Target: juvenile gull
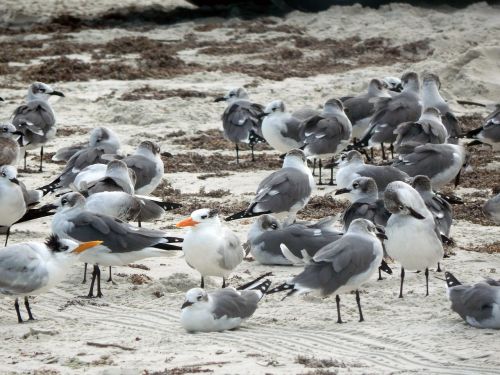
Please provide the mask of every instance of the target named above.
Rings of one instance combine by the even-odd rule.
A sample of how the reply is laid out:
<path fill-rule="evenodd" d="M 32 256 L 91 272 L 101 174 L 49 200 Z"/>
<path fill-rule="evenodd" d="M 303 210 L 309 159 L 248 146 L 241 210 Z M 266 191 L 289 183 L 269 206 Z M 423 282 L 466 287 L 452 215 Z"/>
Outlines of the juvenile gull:
<path fill-rule="evenodd" d="M 18 142 L 14 138 L 20 133 L 16 130 L 15 126 L 9 123 L 0 125 L 0 165 L 12 165 L 16 167 L 19 161 L 20 149 Z"/>
<path fill-rule="evenodd" d="M 71 265 L 77 261 L 78 255 L 87 250 L 100 244 L 100 241 L 85 242 L 80 244 L 68 239 L 61 239 L 52 234 L 45 243 L 33 242 L 20 243 L 3 248 L 0 252 L 0 295 L 15 299 L 15 307 L 19 324 L 23 322 L 19 306 L 19 298 L 24 296 L 24 303 L 30 320 L 34 320 L 27 296 L 39 295 L 48 291 L 63 280 L 70 269 Z"/>
<path fill-rule="evenodd" d="M 208 292 L 200 288 L 194 288 L 189 290 L 186 294 L 186 299 L 182 306 L 181 323 L 184 329 L 189 332 L 208 332 L 229 330 L 239 327 L 244 321 L 252 316 L 258 307 L 258 303 L 266 293 L 271 284 L 270 280 L 265 280 L 255 285 L 253 283 L 251 287 L 245 290 L 238 290 L 230 287 Z"/>
<path fill-rule="evenodd" d="M 438 190 L 448 183 L 457 178 L 466 160 L 466 156 L 464 148 L 460 145 L 448 144 L 426 144 L 424 145 L 417 145 L 412 152 L 405 154 L 400 154 L 397 160 L 394 161 L 393 166 L 398 169 L 406 173 L 412 177 L 419 175 L 425 175 L 430 178 L 434 189 Z"/>
<path fill-rule="evenodd" d="M 484 124 L 480 127 L 476 129 L 469 131 L 466 135 L 467 138 L 474 138 L 479 142 L 491 146 L 494 151 L 500 151 L 500 105 L 497 105 L 495 110 L 486 118 Z M 470 144 L 474 144 L 473 142 Z"/>
<path fill-rule="evenodd" d="M 382 194 L 388 184 L 393 181 L 404 181 L 409 178 L 408 174 L 391 166 L 380 166 L 365 164 L 363 156 L 361 153 L 355 150 L 351 150 L 346 153 L 342 154 L 338 163 L 338 169 L 336 175 L 336 182 L 339 189 L 348 188 L 353 180 L 358 177 L 370 177 L 375 180 L 379 193 Z"/>
<path fill-rule="evenodd" d="M 351 137 L 352 128 L 351 123 L 344 112 L 343 106 L 341 101 L 337 99 L 330 99 L 324 105 L 323 112 L 304 121 L 302 125 L 303 139 L 304 145 L 303 150 L 307 158 L 319 158 L 319 184 L 322 185 L 321 175 L 322 163 L 321 158 L 330 158 L 336 155 L 345 149 L 348 144 Z M 333 166 L 332 168 L 332 181 L 333 179 Z"/>
<path fill-rule="evenodd" d="M 285 111 L 285 106 L 282 100 L 274 100 L 267 105 L 261 115 L 264 119 L 262 123 L 262 132 L 263 136 L 269 145 L 281 153 L 285 153 L 303 146 L 303 141 L 301 135 L 301 128 L 302 130 L 301 120 L 295 117 L 291 114 Z"/>
<path fill-rule="evenodd" d="M 484 214 L 496 224 L 500 224 L 500 193 L 498 193 L 498 194 L 489 199 L 484 205 L 482 209 Z"/>
<path fill-rule="evenodd" d="M 423 74 L 422 96 L 423 108 L 434 107 L 439 110 L 442 117 L 442 122 L 446 129 L 449 137 L 448 140 L 449 143 L 458 144 L 458 139 L 462 133 L 457 119 L 444 99 L 440 96 L 439 90 L 441 87 L 441 83 L 437 75 L 430 73 Z"/>
<path fill-rule="evenodd" d="M 449 272 L 445 272 L 445 276 L 447 285 L 447 296 L 451 303 L 451 309 L 458 314 L 466 322 L 470 325 L 477 328 L 481 328 L 500 329 L 500 280 L 494 280 L 489 278 L 482 282 L 477 283 L 473 285 L 463 285 Z"/>
<path fill-rule="evenodd" d="M 103 241 L 103 243 L 80 257 L 81 262 L 94 264 L 94 271 L 88 297 L 93 297 L 93 289 L 95 280 L 97 279 L 97 297 L 102 297 L 100 285 L 100 272 L 99 265 L 106 266 L 119 266 L 129 264 L 144 258 L 161 256 L 165 256 L 167 250 L 180 250 L 181 248 L 170 243 L 182 242 L 181 238 L 167 236 L 166 232 L 134 227 L 113 217 L 91 212 L 85 208 L 85 198 L 79 193 L 69 193 L 62 196 L 55 204 L 57 211 L 52 220 L 52 231 L 62 238 L 67 238 L 82 242 L 90 239 Z"/>
<path fill-rule="evenodd" d="M 342 238 L 324 247 L 317 252 L 301 273 L 283 284 L 268 291 L 268 294 L 289 290 L 288 295 L 298 292 L 305 293 L 313 291 L 325 296 L 336 294 L 337 313 L 338 317 L 337 323 L 342 323 L 340 312 L 340 299 L 339 294 L 356 291 L 356 300 L 359 312 L 360 322 L 365 321 L 362 313 L 358 288 L 372 277 L 377 271 L 382 262 L 383 252 L 383 247 L 377 236 L 382 236 L 373 223 L 364 219 L 356 219 Z"/>
<path fill-rule="evenodd" d="M 401 92 L 403 89 L 402 80 L 396 77 L 389 76 L 383 78 L 383 82 L 387 88 L 389 90 L 393 92 Z"/>
<path fill-rule="evenodd" d="M 182 247 L 185 257 L 186 263 L 191 267 L 197 270 L 201 275 L 201 288 L 204 288 L 204 277 L 211 276 L 222 277 L 223 281 L 222 285 L 223 289 L 226 285 L 225 280 L 234 269 L 243 261 L 244 255 L 243 249 L 237 236 L 229 229 L 221 223 L 218 215 L 218 211 L 214 209 L 201 209 L 193 212 L 190 217 L 181 221 L 176 224 L 177 227 L 191 227 L 191 230 L 186 234 Z"/>
<path fill-rule="evenodd" d="M 263 112 L 263 107 L 262 105 L 251 102 L 245 89 L 240 87 L 230 89 L 225 96 L 216 98 L 214 102 L 222 101 L 226 101 L 228 104 L 222 116 L 222 120 L 224 133 L 224 137 L 235 144 L 237 163 L 239 163 L 239 143 L 249 143 L 252 153 L 252 161 L 254 161 L 254 146 L 259 140 L 263 140 L 261 130 L 261 115 Z"/>
<path fill-rule="evenodd" d="M 76 182 L 80 174 L 79 174 L 75 180 L 75 185 L 80 191 L 84 191 L 89 195 L 101 192 L 118 191 L 124 192 L 130 194 L 135 194 L 135 172 L 128 167 L 123 160 L 112 160 L 106 165 L 102 165 L 105 169 L 103 176 L 99 178 L 100 173 L 94 173 L 97 178 L 92 181 L 90 175 L 81 181 Z"/>
<path fill-rule="evenodd" d="M 283 243 L 296 258 L 302 258 L 306 255 L 308 258 L 314 256 L 317 251 L 326 245 L 336 241 L 343 235 L 332 227 L 332 218 L 328 217 L 314 223 L 295 223 L 283 226 L 272 216 L 267 214 L 258 217 L 252 225 L 248 233 L 248 244 L 250 248 L 250 252 L 257 262 L 262 264 L 275 265 L 290 265 L 294 263 L 287 259 L 283 254 L 280 247 Z M 303 254 L 304 250 L 307 254 Z"/>
<path fill-rule="evenodd" d="M 295 149 L 288 152 L 284 160 L 282 169 L 274 172 L 262 180 L 257 189 L 256 195 L 246 210 L 239 212 L 228 217 L 224 220 L 229 221 L 249 217 L 257 216 L 268 213 L 283 214 L 287 215 L 286 222 L 289 224 L 295 221 L 296 213 L 305 206 L 308 202 L 315 184 L 312 174 L 307 165 L 307 160 L 303 151 Z"/>
<path fill-rule="evenodd" d="M 375 180 L 370 177 L 358 177 L 353 180 L 348 188 L 340 189 L 336 191 L 336 195 L 347 193 L 351 194 L 351 201 L 352 203 L 342 215 L 342 222 L 344 227 L 344 231 L 348 230 L 349 226 L 355 219 L 362 218 L 366 219 L 377 225 L 385 227 L 391 214 L 385 208 L 383 199 L 379 198 L 378 189 Z"/>
<path fill-rule="evenodd" d="M 428 284 L 429 266 L 437 264 L 443 257 L 443 249 L 440 237 L 436 230 L 434 219 L 431 212 L 427 208 L 420 194 L 408 184 L 400 181 L 396 181 L 389 184 L 384 193 L 384 200 L 387 210 L 392 213 L 385 228 L 387 239 L 385 243 L 387 254 L 401 264 L 401 281 L 399 298 L 403 298 L 403 286 L 405 270 L 425 270 L 426 284 L 426 297 L 429 293 Z"/>
<path fill-rule="evenodd" d="M 53 95 L 64 97 L 63 93 L 56 91 L 48 85 L 40 82 L 35 82 L 29 86 L 26 104 L 22 105 L 15 109 L 13 116 L 12 123 L 22 135 L 22 144 L 27 150 L 41 147 L 40 156 L 40 164 L 39 171 L 43 171 L 43 147 L 46 143 L 54 138 L 57 130 L 54 112 L 48 100 Z M 26 168 L 26 151 L 24 156 L 25 170 Z"/>

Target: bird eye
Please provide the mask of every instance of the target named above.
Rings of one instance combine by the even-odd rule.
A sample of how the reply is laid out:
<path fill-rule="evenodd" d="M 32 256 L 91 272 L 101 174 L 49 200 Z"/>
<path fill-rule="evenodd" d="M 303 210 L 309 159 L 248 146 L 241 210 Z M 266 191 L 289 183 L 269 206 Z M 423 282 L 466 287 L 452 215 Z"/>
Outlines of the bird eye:
<path fill-rule="evenodd" d="M 272 229 L 277 229 L 278 227 L 279 226 L 275 223 L 271 224 L 271 226 Z"/>
<path fill-rule="evenodd" d="M 201 219 L 205 219 L 209 216 L 206 215 L 203 215 L 202 214 Z"/>
<path fill-rule="evenodd" d="M 403 205 L 399 205 L 398 207 L 401 211 L 402 210 L 405 208 Z"/>
<path fill-rule="evenodd" d="M 1 130 L 3 130 L 3 132 L 7 132 L 9 130 L 5 127 Z"/>
<path fill-rule="evenodd" d="M 234 97 L 236 95 L 234 93 L 230 93 L 229 95 L 230 97 Z"/>
<path fill-rule="evenodd" d="M 353 188 L 358 188 L 359 187 L 359 183 L 354 183 L 353 186 Z"/>
<path fill-rule="evenodd" d="M 61 249 L 63 251 L 67 251 L 68 250 L 68 246 L 62 246 Z"/>
<path fill-rule="evenodd" d="M 64 206 L 67 202 L 68 203 L 67 199 L 65 198 L 64 197 L 61 201 L 61 202 Z"/>
<path fill-rule="evenodd" d="M 2 172 L 1 175 L 2 177 L 6 177 L 6 173 L 4 172 Z"/>
<path fill-rule="evenodd" d="M 198 302 L 199 301 L 202 299 L 202 295 L 199 295 L 197 298 Z"/>

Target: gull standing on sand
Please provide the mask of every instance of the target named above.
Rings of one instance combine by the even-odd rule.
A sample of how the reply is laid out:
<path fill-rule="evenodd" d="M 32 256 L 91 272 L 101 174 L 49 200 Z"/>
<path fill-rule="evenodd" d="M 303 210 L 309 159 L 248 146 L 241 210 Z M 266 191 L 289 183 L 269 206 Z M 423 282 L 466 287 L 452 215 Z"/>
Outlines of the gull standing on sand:
<path fill-rule="evenodd" d="M 482 209 L 484 214 L 489 218 L 496 224 L 500 224 L 500 192 L 493 197 L 488 200 L 484 205 Z"/>
<path fill-rule="evenodd" d="M 382 194 L 388 184 L 393 181 L 405 181 L 410 177 L 405 173 L 392 166 L 380 166 L 365 164 L 363 156 L 361 153 L 355 150 L 352 150 L 342 155 L 338 163 L 338 169 L 336 175 L 336 182 L 339 189 L 349 188 L 351 183 L 355 178 L 362 177 L 370 177 L 375 180 L 379 193 Z"/>
<path fill-rule="evenodd" d="M 55 235 L 51 235 L 45 243 L 28 242 L 12 245 L 0 250 L 0 294 L 6 297 L 15 298 L 15 307 L 19 323 L 23 322 L 20 311 L 18 297 L 24 297 L 24 303 L 30 320 L 34 320 L 29 303 L 28 296 L 39 295 L 46 292 L 62 281 L 70 269 L 71 265 L 77 261 L 79 254 L 91 248 L 99 245 L 102 241 L 92 241 L 79 244 L 71 240 L 61 239 Z"/>
<path fill-rule="evenodd" d="M 40 82 L 35 82 L 29 86 L 26 104 L 20 106 L 14 111 L 12 123 L 22 135 L 22 144 L 27 150 L 41 147 L 39 172 L 43 171 L 43 148 L 46 143 L 55 138 L 57 129 L 55 115 L 53 110 L 48 100 L 52 95 L 64 97 L 63 93 L 55 90 L 48 85 Z M 24 166 L 26 170 L 26 160 L 27 154 L 25 150 L 24 159 Z"/>
<path fill-rule="evenodd" d="M 316 252 L 326 245 L 334 242 L 342 237 L 342 233 L 336 230 L 332 227 L 333 219 L 328 217 L 314 223 L 294 223 L 286 226 L 282 226 L 277 219 L 270 215 L 265 215 L 259 216 L 252 225 L 247 236 L 250 252 L 257 262 L 262 264 L 271 265 L 291 265 L 295 263 L 286 258 L 283 254 L 280 246 L 285 245 L 295 258 L 305 258 L 304 262 L 308 259 L 316 254 Z"/>
<path fill-rule="evenodd" d="M 85 208 L 85 197 L 79 193 L 66 193 L 54 205 L 57 209 L 52 221 L 52 231 L 61 238 L 67 238 L 82 242 L 92 240 L 102 240 L 102 244 L 81 256 L 80 261 L 86 263 L 94 264 L 93 276 L 88 297 L 93 297 L 93 289 L 95 280 L 97 279 L 97 297 L 102 297 L 100 285 L 100 272 L 99 265 L 106 266 L 120 266 L 135 262 L 143 258 L 165 256 L 168 250 L 181 250 L 181 248 L 170 243 L 182 242 L 182 238 L 168 237 L 166 233 L 162 231 L 134 227 L 115 218 L 105 215 L 94 213 Z"/>
<path fill-rule="evenodd" d="M 477 142 L 483 143 L 491 146 L 494 151 L 500 151 L 500 105 L 497 105 L 495 110 L 485 119 L 484 125 L 476 129 L 469 131 L 466 135 L 467 138 L 473 138 L 477 140 Z M 469 143 L 474 145 L 474 142 Z"/>
<path fill-rule="evenodd" d="M 263 107 L 262 105 L 251 102 L 245 89 L 240 87 L 230 89 L 225 96 L 216 98 L 214 102 L 226 101 L 228 104 L 221 118 L 223 123 L 224 137 L 235 144 L 237 164 L 239 161 L 239 143 L 249 143 L 252 153 L 252 161 L 254 161 L 254 147 L 257 142 L 263 140 L 261 132 L 261 115 L 263 112 Z"/>
<path fill-rule="evenodd" d="M 446 129 L 448 134 L 448 143 L 458 144 L 458 138 L 462 135 L 462 131 L 455 116 L 451 110 L 448 104 L 441 96 L 439 92 L 441 85 L 440 79 L 437 75 L 430 73 L 423 74 L 422 97 L 423 108 L 434 107 L 439 110 L 442 118 L 442 122 Z"/>
<path fill-rule="evenodd" d="M 268 213 L 272 213 L 286 215 L 286 224 L 294 223 L 297 212 L 305 206 L 308 202 L 315 186 L 314 179 L 310 170 L 307 165 L 307 160 L 302 150 L 295 149 L 288 152 L 285 157 L 282 168 L 274 172 L 262 180 L 257 189 L 256 195 L 246 210 L 237 213 L 230 216 L 225 219 L 227 221 L 262 215 Z"/>
<path fill-rule="evenodd" d="M 200 288 L 194 288 L 189 290 L 186 294 L 186 298 L 181 308 L 181 323 L 185 330 L 189 332 L 208 332 L 230 330 L 239 327 L 244 321 L 252 316 L 256 310 L 259 302 L 266 293 L 272 282 L 267 279 L 257 284 L 253 283 L 247 289 L 239 290 L 230 287 L 208 292 Z"/>
<path fill-rule="evenodd" d="M 403 89 L 401 93 L 391 98 L 378 98 L 376 105 L 376 110 L 370 122 L 368 130 L 358 144 L 361 146 L 373 146 L 377 144 L 381 145 L 383 159 L 386 159 L 383 143 L 389 143 L 392 145 L 396 139 L 394 132 L 398 125 L 404 122 L 417 121 L 421 114 L 422 108 L 419 93 L 420 92 L 418 74 L 414 72 L 408 72 L 403 75 L 402 80 Z"/>
<path fill-rule="evenodd" d="M 341 101 L 337 99 L 329 99 L 324 105 L 323 112 L 319 115 L 314 116 L 303 122 L 302 127 L 304 145 L 303 150 L 307 158 L 319 158 L 319 184 L 322 184 L 321 174 L 322 164 L 321 158 L 332 158 L 346 148 L 351 137 L 352 129 L 351 123 L 344 112 L 344 109 Z M 332 176 L 331 180 L 333 180 L 333 166 L 332 169 Z"/>
<path fill-rule="evenodd" d="M 286 153 L 294 149 L 298 149 L 303 145 L 301 120 L 295 117 L 291 114 L 285 111 L 285 104 L 280 100 L 274 100 L 267 105 L 261 115 L 264 119 L 262 123 L 262 132 L 263 136 L 270 146 L 281 153 Z"/>
<path fill-rule="evenodd" d="M 0 125 L 0 165 L 11 165 L 17 167 L 18 161 L 19 161 L 20 149 L 18 142 L 14 138 L 15 135 L 20 135 L 21 133 L 17 131 L 14 125 L 8 123 Z"/>
<path fill-rule="evenodd" d="M 226 279 L 233 270 L 243 261 L 244 255 L 243 249 L 237 236 L 232 231 L 222 224 L 219 218 L 218 210 L 212 209 L 201 209 L 193 212 L 190 217 L 181 221 L 176 224 L 177 227 L 191 227 L 191 229 L 186 235 L 182 247 L 185 257 L 186 263 L 191 267 L 197 270 L 201 275 L 201 288 L 204 288 L 204 278 L 208 276 L 222 277 L 223 280 L 222 287 L 226 287 Z"/>
<path fill-rule="evenodd" d="M 434 189 L 438 190 L 448 183 L 459 178 L 459 174 L 466 160 L 466 154 L 464 149 L 461 145 L 447 144 L 426 144 L 416 146 L 413 151 L 406 154 L 400 154 L 397 160 L 394 161 L 393 166 L 413 177 L 419 175 L 424 175 L 430 178 Z"/>
<path fill-rule="evenodd" d="M 383 248 L 378 236 L 384 237 L 370 221 L 363 219 L 356 219 L 341 239 L 320 249 L 301 273 L 285 283 L 268 291 L 269 294 L 288 290 L 290 295 L 296 292 L 300 293 L 316 292 L 323 296 L 336 294 L 336 301 L 338 318 L 337 323 L 342 323 L 340 312 L 340 299 L 339 294 L 348 293 L 352 291 L 356 291 L 356 300 L 359 312 L 360 322 L 364 321 L 360 302 L 359 287 L 371 278 L 377 271 L 382 262 L 383 254 Z"/>
<path fill-rule="evenodd" d="M 447 285 L 447 296 L 451 303 L 451 309 L 470 325 L 477 328 L 481 328 L 500 329 L 500 280 L 494 280 L 489 278 L 482 282 L 477 283 L 473 285 L 463 285 L 449 272 L 445 272 L 445 276 Z"/>
<path fill-rule="evenodd" d="M 375 111 L 374 98 L 383 97 L 391 97 L 384 89 L 384 85 L 382 81 L 378 79 L 372 79 L 369 84 L 367 92 L 363 94 L 353 97 L 346 97 L 341 99 L 343 102 L 345 112 L 352 125 L 352 138 L 358 140 L 363 136 L 368 128 L 371 118 Z"/>
<path fill-rule="evenodd" d="M 341 220 L 344 227 L 344 231 L 347 231 L 350 225 L 355 219 L 362 218 L 366 219 L 377 225 L 385 227 L 391 214 L 385 208 L 383 199 L 379 198 L 378 188 L 374 179 L 370 177 L 358 177 L 351 182 L 350 187 L 337 190 L 335 194 L 336 195 L 347 193 L 351 194 L 351 201 L 352 203 L 343 214 Z"/>
<path fill-rule="evenodd" d="M 403 298 L 403 286 L 405 270 L 425 270 L 426 284 L 426 296 L 429 295 L 428 283 L 429 273 L 428 267 L 437 264 L 442 259 L 444 254 L 441 239 L 437 232 L 433 216 L 426 206 L 420 194 L 413 188 L 404 182 L 396 181 L 388 185 L 384 193 L 384 200 L 387 210 L 392 214 L 387 223 L 385 230 L 388 238 L 385 242 L 385 248 L 389 256 L 401 264 L 401 281 L 399 298 Z"/>

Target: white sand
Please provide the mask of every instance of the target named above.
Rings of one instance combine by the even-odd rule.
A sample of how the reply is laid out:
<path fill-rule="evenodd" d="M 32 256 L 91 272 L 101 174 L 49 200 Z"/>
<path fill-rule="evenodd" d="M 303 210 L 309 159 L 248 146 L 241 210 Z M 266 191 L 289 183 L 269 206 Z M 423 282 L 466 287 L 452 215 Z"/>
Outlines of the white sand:
<path fill-rule="evenodd" d="M 354 295 L 342 296 L 344 325 L 336 324 L 335 300 L 301 297 L 280 301 L 281 296 L 274 295 L 263 300 L 255 315 L 238 331 L 208 334 L 186 334 L 179 324 L 180 307 L 187 289 L 198 285 L 199 277 L 177 253 L 167 258 L 141 261 L 150 271 L 117 266 L 114 270 L 116 285 L 103 284 L 104 298 L 91 300 L 78 297 L 87 293 L 88 285 L 81 285 L 82 265 L 73 266 L 66 282 L 47 294 L 36 298 L 31 303 L 37 322 L 18 325 L 11 299 L 0 300 L 0 373 L 77 374 L 133 374 L 193 365 L 219 373 L 269 373 L 276 374 L 305 373 L 313 370 L 295 362 L 298 354 L 339 361 L 328 370 L 344 374 L 420 373 L 485 374 L 500 373 L 500 358 L 498 354 L 498 332 L 471 328 L 449 309 L 441 274 L 431 273 L 429 297 L 424 298 L 425 280 L 423 274 L 407 273 L 404 299 L 398 299 L 399 267 L 394 265 L 395 274 L 380 282 L 374 280 L 363 287 L 362 302 L 366 322 L 359 324 Z M 309 103 L 319 106 L 328 96 L 338 96 L 362 90 L 373 76 L 397 75 L 409 68 L 419 71 L 432 70 L 441 76 L 444 94 L 459 115 L 468 111 L 454 102 L 458 98 L 490 103 L 500 99 L 500 11 L 483 3 L 455 12 L 419 9 L 404 5 L 393 5 L 374 10 L 358 7 L 334 7 L 320 14 L 290 13 L 283 22 L 290 25 L 305 25 L 309 35 L 330 38 L 387 36 L 399 43 L 429 38 L 435 51 L 431 58 L 412 65 L 398 64 L 350 71 L 336 75 L 321 75 L 303 79 L 293 78 L 280 82 L 258 79 L 259 87 L 250 91 L 255 101 L 264 103 L 279 96 L 293 109 Z M 222 75 L 219 71 L 178 77 L 168 80 L 77 82 L 54 83 L 54 87 L 66 93 L 66 98 L 53 100 L 60 126 L 109 126 L 119 133 L 128 153 L 149 134 L 152 140 L 172 130 L 182 129 L 189 132 L 221 127 L 219 118 L 223 106 L 212 103 L 212 99 L 170 99 L 127 102 L 117 100 L 123 93 L 147 84 L 160 89 L 184 88 L 212 93 L 223 92 L 229 87 L 251 82 L 253 78 L 238 74 Z M 452 235 L 457 242 L 456 255 L 443 262 L 445 268 L 454 271 L 457 277 L 466 282 L 478 281 L 487 276 L 499 279 L 500 255 L 462 251 L 463 246 L 500 242 L 500 227 L 487 227 L 459 221 L 454 224 Z M 230 188 L 235 198 L 221 198 L 222 204 L 249 197 L 267 171 L 237 172 L 223 179 L 198 180 L 195 173 L 166 174 L 166 178 L 183 192 L 195 193 L 203 186 L 208 190 Z M 111 8 L 113 1 L 38 1 L 22 2 L 7 0 L 9 10 L 3 19 L 15 22 L 36 18 L 36 12 L 43 8 L 44 17 L 70 10 L 82 14 Z M 301 268 L 265 267 L 252 262 L 245 262 L 238 267 L 233 283 L 237 284 L 271 270 L 277 283 L 298 272 Z M 15 227 L 10 241 L 42 240 L 50 231 L 50 219 Z M 187 22 L 142 33 L 150 37 L 168 40 L 179 38 L 191 30 L 195 23 Z M 21 179 L 34 188 L 56 175 L 62 166 L 47 163 L 44 174 L 21 174 Z M 25 89 L 4 89 L 0 95 L 11 100 L 0 106 L 1 117 L 5 119 L 22 99 Z M 72 34 L 79 41 L 98 42 L 116 38 L 117 30 L 90 30 Z M 48 147 L 47 152 L 86 138 L 85 134 L 59 139 Z M 144 273 L 152 279 L 148 284 L 133 286 L 125 275 Z M 230 224 L 244 242 L 250 220 Z M 181 217 L 170 213 L 153 227 L 165 229 Z M 173 153 L 186 151 L 168 140 L 161 143 L 162 149 Z M 134 350 L 89 346 L 88 342 L 121 345 Z M 226 29 L 215 29 L 209 32 L 226 39 Z M 219 287 L 220 280 L 211 280 L 209 287 Z M 120 31 L 120 35 L 136 35 L 140 32 Z M 333 189 L 327 188 L 315 192 L 322 195 Z M 161 292 L 161 298 L 154 297 L 153 292 Z M 38 158 L 29 162 L 33 167 Z"/>

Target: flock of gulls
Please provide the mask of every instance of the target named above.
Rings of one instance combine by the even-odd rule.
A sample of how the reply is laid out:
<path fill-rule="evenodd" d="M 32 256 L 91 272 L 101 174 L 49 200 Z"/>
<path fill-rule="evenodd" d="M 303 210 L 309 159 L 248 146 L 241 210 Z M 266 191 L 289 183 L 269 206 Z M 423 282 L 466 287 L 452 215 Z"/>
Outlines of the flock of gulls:
<path fill-rule="evenodd" d="M 5 247 L 0 250 L 0 294 L 14 299 L 18 322 L 23 322 L 19 301 L 23 297 L 29 320 L 34 320 L 27 297 L 44 293 L 63 281 L 71 265 L 76 262 L 85 263 L 84 282 L 87 278 L 87 264 L 93 265 L 88 297 L 102 297 L 100 266 L 109 267 L 108 281 L 112 281 L 111 267 L 126 265 L 147 257 L 160 257 L 171 251 L 182 251 L 187 264 L 201 275 L 200 288 L 189 289 L 182 307 L 181 324 L 188 331 L 218 331 L 236 328 L 256 311 L 259 302 L 265 295 L 282 292 L 287 294 L 316 293 L 324 297 L 335 295 L 338 323 L 342 323 L 339 295 L 354 292 L 359 312 L 359 322 L 364 320 L 358 288 L 381 272 L 393 273 L 388 264 L 395 262 L 401 265 L 399 298 L 403 298 L 405 271 L 422 271 L 426 281 L 426 296 L 429 292 L 429 268 L 441 271 L 445 245 L 453 243 L 450 233 L 453 217 L 452 204 L 461 204 L 460 196 L 440 194 L 439 189 L 450 183 L 458 184 L 461 170 L 468 167 L 473 149 L 462 144 L 484 143 L 496 151 L 500 150 L 500 107 L 486 118 L 483 126 L 464 134 L 455 116 L 439 92 L 441 82 L 435 74 L 425 73 L 421 80 L 416 72 L 407 72 L 400 78 L 372 79 L 365 94 L 326 100 L 321 111 L 308 107 L 289 113 L 283 100 L 274 100 L 265 106 L 252 102 L 244 88 L 235 88 L 215 100 L 227 102 L 222 118 L 224 136 L 235 144 L 236 162 L 240 163 L 240 144 L 248 143 L 253 151 L 255 144 L 265 142 L 282 155 L 283 165 L 260 182 L 255 195 L 246 209 L 222 219 L 216 209 L 200 208 L 175 225 L 188 231 L 177 236 L 158 230 L 142 228 L 141 223 L 157 221 L 168 211 L 180 207 L 179 203 L 162 201 L 150 195 L 162 181 L 164 169 L 159 146 L 150 140 L 142 141 L 132 155 L 122 155 L 119 136 L 109 128 L 97 127 L 91 131 L 88 144 L 79 144 L 59 149 L 52 159 L 67 162 L 58 175 L 41 187 L 30 189 L 17 178 L 17 167 L 23 157 L 25 171 L 27 151 L 40 148 L 39 170 L 43 171 L 43 147 L 56 137 L 56 118 L 48 98 L 65 95 L 38 81 L 29 86 L 27 100 L 14 111 L 10 122 L 0 125 L 0 225 L 6 231 Z M 445 276 L 451 308 L 473 327 L 500 328 L 500 281 L 488 279 L 473 285 L 463 285 L 447 270 Z M 330 171 L 329 185 L 335 185 L 335 195 L 348 194 L 351 204 L 341 216 L 342 228 L 335 229 L 333 218 L 327 217 L 315 222 L 297 221 L 297 213 L 307 205 L 316 186 L 315 172 L 318 168 L 320 186 L 324 184 L 322 174 L 325 168 Z M 269 272 L 237 288 L 226 286 L 226 280 L 250 252 L 257 263 L 268 265 L 303 265 L 302 271 L 272 288 Z M 10 230 L 17 223 L 33 220 L 52 215 L 51 234 L 45 243 L 29 242 L 8 245 Z M 245 245 L 223 222 L 253 217 Z M 493 223 L 500 224 L 500 193 L 484 204 L 484 213 Z M 204 290 L 206 277 L 222 277 L 222 288 L 210 291 Z M 380 148 L 382 160 L 374 156 L 373 148 Z M 51 203 L 39 205 L 45 195 Z"/>

